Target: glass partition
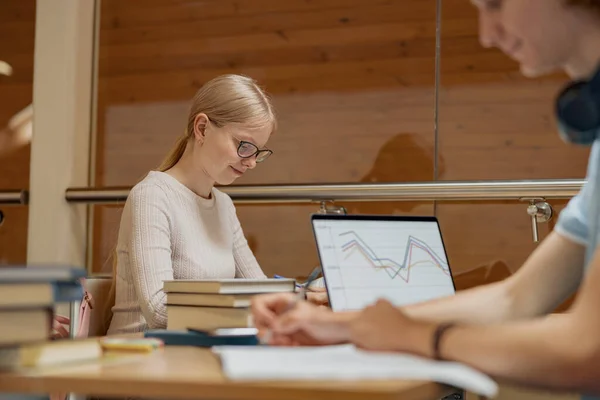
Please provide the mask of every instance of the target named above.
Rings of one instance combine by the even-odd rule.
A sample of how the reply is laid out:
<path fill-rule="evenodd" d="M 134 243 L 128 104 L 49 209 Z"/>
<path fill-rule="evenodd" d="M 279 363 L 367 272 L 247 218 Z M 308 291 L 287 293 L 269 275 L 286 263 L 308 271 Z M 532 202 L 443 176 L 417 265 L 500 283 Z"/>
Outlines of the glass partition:
<path fill-rule="evenodd" d="M 153 0 L 138 8 L 133 2 L 102 0 L 100 18 L 96 166 L 96 187 L 132 186 L 158 164 L 185 127 L 189 100 L 204 82 L 222 73 L 242 73 L 257 79 L 272 96 L 279 116 L 281 130 L 268 142 L 275 155 L 238 181 L 236 185 L 360 182 L 364 183 L 584 178 L 588 150 L 564 145 L 555 132 L 552 104 L 554 94 L 567 80 L 560 74 L 539 79 L 522 78 L 515 63 L 496 50 L 481 48 L 477 36 L 477 9 L 462 0 L 397 0 L 393 1 L 327 0 L 317 2 L 265 0 L 186 2 Z M 351 213 L 438 215 L 459 289 L 499 280 L 515 272 L 535 247 L 530 218 L 526 212 L 528 198 L 521 202 L 476 201 L 446 202 L 365 202 L 340 203 Z M 318 203 L 306 205 L 238 205 L 238 215 L 251 246 L 267 274 L 304 275 L 318 262 L 308 216 L 319 209 Z M 95 206 L 93 271 L 110 270 L 110 253 L 115 243 L 121 208 L 117 206 Z M 544 238 L 567 201 L 551 201 L 555 214 L 550 223 L 539 224 L 539 237 Z"/>
<path fill-rule="evenodd" d="M 272 96 L 279 117 L 280 129 L 268 144 L 276 152 L 269 160 L 235 183 L 241 185 L 252 184 L 352 182 L 429 181 L 434 179 L 435 142 L 433 132 L 436 13 L 435 0 L 384 1 L 360 0 L 345 1 L 329 0 L 316 2 L 271 0 L 227 2 L 178 2 L 154 0 L 142 7 L 118 0 L 103 0 L 100 17 L 96 186 L 131 186 L 158 164 L 185 127 L 189 100 L 204 82 L 222 73 L 246 74 L 258 80 Z M 238 206 L 238 213 L 246 234 L 265 272 L 295 275 L 306 274 L 317 262 L 308 216 L 320 207 L 316 204 L 297 206 Z M 116 239 L 120 207 L 96 207 L 94 250 L 94 271 L 110 268 L 109 256 Z M 430 214 L 434 211 L 431 203 L 376 203 L 347 204 L 350 213 L 407 213 Z"/>

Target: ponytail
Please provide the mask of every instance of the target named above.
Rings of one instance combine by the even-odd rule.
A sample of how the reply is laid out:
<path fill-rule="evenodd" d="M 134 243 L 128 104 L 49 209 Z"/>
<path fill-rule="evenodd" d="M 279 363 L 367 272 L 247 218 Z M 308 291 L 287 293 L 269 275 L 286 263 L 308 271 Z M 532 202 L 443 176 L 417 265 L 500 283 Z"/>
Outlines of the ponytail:
<path fill-rule="evenodd" d="M 204 113 L 215 126 L 220 127 L 233 123 L 243 124 L 249 127 L 261 127 L 269 126 L 272 134 L 276 129 L 277 122 L 269 96 L 263 91 L 253 79 L 240 75 L 229 74 L 217 77 L 207 82 L 198 90 L 193 99 L 188 117 L 186 132 L 177 140 L 176 144 L 158 168 L 158 171 L 164 172 L 172 168 L 184 155 L 188 143 L 194 136 L 194 130 L 195 120 L 198 114 Z"/>
<path fill-rule="evenodd" d="M 171 150 L 163 161 L 158 168 L 158 171 L 164 172 L 172 168 L 182 157 L 186 149 L 189 137 L 186 132 L 186 135 L 180 137 L 177 141 L 175 145 Z"/>

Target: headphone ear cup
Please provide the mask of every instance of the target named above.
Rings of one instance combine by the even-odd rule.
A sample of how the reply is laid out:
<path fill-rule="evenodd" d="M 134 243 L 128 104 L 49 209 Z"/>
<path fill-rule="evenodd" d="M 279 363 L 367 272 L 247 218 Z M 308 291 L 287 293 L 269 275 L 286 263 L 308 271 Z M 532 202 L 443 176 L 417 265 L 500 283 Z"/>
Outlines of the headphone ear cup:
<path fill-rule="evenodd" d="M 597 103 L 591 95 L 586 82 L 575 82 L 564 89 L 557 98 L 556 109 L 557 116 L 561 124 L 570 130 L 574 130 L 582 132 L 600 128 L 600 110 Z"/>
<path fill-rule="evenodd" d="M 592 144 L 596 140 L 600 133 L 600 92 L 594 87 L 598 85 L 598 79 L 599 73 L 590 82 L 584 81 L 577 81 L 570 84 L 561 91 L 557 98 L 555 111 L 559 126 L 561 137 L 568 142 L 577 144 L 586 145 Z"/>

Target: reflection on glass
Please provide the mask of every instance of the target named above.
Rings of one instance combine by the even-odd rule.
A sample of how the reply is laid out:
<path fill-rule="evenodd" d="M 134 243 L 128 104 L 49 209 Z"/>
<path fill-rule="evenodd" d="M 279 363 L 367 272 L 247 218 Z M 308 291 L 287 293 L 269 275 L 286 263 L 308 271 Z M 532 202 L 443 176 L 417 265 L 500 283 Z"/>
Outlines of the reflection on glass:
<path fill-rule="evenodd" d="M 422 135 L 407 133 L 401 133 L 394 136 L 383 144 L 378 153 L 372 166 L 358 182 L 365 183 L 408 182 L 424 182 L 434 180 L 434 156 L 435 152 L 433 143 L 429 141 Z M 433 215 L 433 204 L 429 202 L 399 201 L 397 202 L 364 202 L 350 203 L 345 206 L 350 214 L 388 214 L 395 215 L 400 214 Z M 443 158 L 438 164 L 438 174 L 443 175 L 445 168 Z"/>
<path fill-rule="evenodd" d="M 455 203 L 438 203 L 437 212 L 458 289 L 464 289 L 501 280 L 516 272 L 538 244 L 533 242 L 530 217 L 526 213 L 527 203 L 489 202 L 459 202 Z M 553 227 L 558 214 L 566 206 L 566 201 L 550 200 L 555 216 L 547 223 L 538 224 L 540 240 L 544 238 Z"/>
<path fill-rule="evenodd" d="M 421 158 L 406 163 L 421 146 L 432 157 L 436 15 L 435 0 L 394 1 L 382 0 L 325 1 L 321 2 L 285 1 L 242 2 L 234 7 L 228 2 L 173 2 L 169 0 L 155 0 L 141 8 L 119 0 L 102 0 L 100 22 L 96 185 L 101 186 L 131 186 L 159 164 L 165 151 L 182 131 L 189 100 L 205 81 L 223 73 L 241 73 L 253 77 L 271 94 L 279 119 L 279 130 L 266 145 L 275 152 L 269 159 L 235 184 L 315 183 L 369 181 L 373 176 L 382 181 L 433 180 L 433 169 Z M 297 275 L 310 271 L 317 261 L 308 215 L 318 210 L 318 204 L 298 206 L 238 206 L 238 212 L 243 228 L 265 272 Z M 99 206 L 95 226 L 95 270 L 102 267 L 116 238 L 119 210 Z M 430 204 L 385 204 L 405 212 L 432 213 Z M 357 212 L 374 211 L 384 203 L 352 205 Z"/>
<path fill-rule="evenodd" d="M 203 82 L 223 72 L 246 73 L 259 81 L 271 93 L 279 116 L 280 130 L 267 144 L 275 151 L 270 160 L 239 180 L 237 184 L 356 182 L 419 182 L 428 181 L 563 178 L 583 178 L 587 150 L 565 147 L 555 133 L 551 99 L 566 78 L 562 75 L 532 81 L 521 77 L 515 63 L 497 51 L 484 49 L 478 44 L 476 9 L 463 0 L 443 0 L 439 104 L 439 120 L 435 137 L 434 104 L 436 0 L 402 1 L 359 0 L 340 6 L 335 2 L 245 2 L 235 10 L 229 3 L 192 4 L 158 0 L 141 9 L 120 0 L 102 1 L 99 64 L 97 185 L 132 185 L 160 162 L 165 150 L 182 131 L 189 98 Z M 515 272 L 534 248 L 525 203 L 440 203 L 436 207 L 459 289 L 500 280 Z M 308 205 L 237 206 L 245 234 L 265 271 L 297 276 L 308 272 L 318 262 L 308 216 L 318 210 L 318 204 Z M 99 206 L 95 227 L 95 269 L 104 264 L 116 235 L 120 209 Z M 344 202 L 349 213 L 433 215 L 434 207 L 432 202 Z M 552 224 L 540 227 L 541 239 Z M 434 154 L 439 154 L 435 171 Z"/>

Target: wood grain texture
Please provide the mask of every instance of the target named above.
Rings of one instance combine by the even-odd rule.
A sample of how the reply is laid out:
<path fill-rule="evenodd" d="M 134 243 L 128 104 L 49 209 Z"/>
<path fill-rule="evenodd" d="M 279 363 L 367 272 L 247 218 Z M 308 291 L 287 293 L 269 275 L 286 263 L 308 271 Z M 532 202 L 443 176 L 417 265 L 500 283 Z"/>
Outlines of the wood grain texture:
<path fill-rule="evenodd" d="M 35 23 L 35 0 L 2 0 L 0 4 L 0 59 L 10 64 L 13 69 L 13 74 L 9 76 L 0 75 L 0 130 L 4 130 L 11 117 L 30 104 L 33 97 L 33 58 Z M 0 228 L 0 265 L 13 264 L 22 264 L 26 261 L 28 214 L 27 206 L 0 206 L 5 218 Z M 29 181 L 30 145 L 26 145 L 0 157 L 0 190 L 29 189 Z"/>
<path fill-rule="evenodd" d="M 272 94 L 281 122 L 281 130 L 269 143 L 276 153 L 269 161 L 239 180 L 238 184 L 282 183 L 367 182 L 504 179 L 581 178 L 584 174 L 588 150 L 566 147 L 555 133 L 551 99 L 566 79 L 559 74 L 534 80 L 523 79 L 516 64 L 498 51 L 482 49 L 477 40 L 477 12 L 466 0 L 443 1 L 438 131 L 436 137 L 434 116 L 435 0 L 278 1 L 274 0 L 187 2 L 152 0 L 144 9 L 129 3 L 104 0 L 100 41 L 100 136 L 98 182 L 104 185 L 132 185 L 156 166 L 184 127 L 189 99 L 203 82 L 221 73 L 245 73 L 255 78 Z M 344 203 L 351 213 L 371 213 L 439 215 L 459 290 L 502 279 L 516 271 L 535 246 L 525 203 L 448 203 L 435 205 L 426 202 Z M 306 275 L 318 261 L 308 217 L 318 205 L 297 206 L 238 206 L 238 212 L 247 237 L 267 274 Z M 99 206 L 95 269 L 109 268 L 109 251 L 116 237 L 120 208 Z M 552 225 L 539 226 L 542 238 Z M 553 202 L 559 212 L 565 202 Z M 433 169 L 437 154 L 438 170 Z"/>
<path fill-rule="evenodd" d="M 218 358 L 210 349 L 182 346 L 167 346 L 162 350 L 147 355 L 135 356 L 118 353 L 103 360 L 69 366 L 54 367 L 30 373 L 0 373 L 0 392 L 63 393 L 71 392 L 87 395 L 114 396 L 132 396 L 146 398 L 249 400 L 267 399 L 272 400 L 284 398 L 290 399 L 341 400 L 355 400 L 367 398 L 375 400 L 390 400 L 399 398 L 411 400 L 430 400 L 439 399 L 451 391 L 445 386 L 430 382 L 392 380 L 377 382 L 361 381 L 283 382 L 231 382 L 223 375 Z"/>
<path fill-rule="evenodd" d="M 584 174 L 588 150 L 566 146 L 555 133 L 551 99 L 567 78 L 560 74 L 529 81 L 520 75 L 516 64 L 496 50 L 485 50 L 478 44 L 476 10 L 465 0 L 444 0 L 442 14 L 441 68 L 437 136 L 434 122 L 435 10 L 435 0 L 246 0 L 202 1 L 180 0 L 103 0 L 101 8 L 99 61 L 98 128 L 96 179 L 100 186 L 133 185 L 158 163 L 184 128 L 189 100 L 205 81 L 219 74 L 231 72 L 252 75 L 272 94 L 280 118 L 281 130 L 269 143 L 276 155 L 236 183 L 241 184 L 282 183 L 367 182 L 504 179 L 581 178 Z M 344 204 L 353 213 L 438 214 L 459 289 L 503 278 L 517 269 L 534 247 L 524 203 L 476 203 L 378 202 Z M 318 262 L 308 218 L 316 206 L 239 206 L 238 212 L 245 231 L 266 273 L 304 275 Z M 0 57 L 14 65 L 15 75 L 0 78 L 0 125 L 31 101 L 35 7 L 34 1 L 7 0 L 0 3 Z M 118 227 L 120 207 L 97 207 L 94 232 L 94 270 L 108 270 Z M 25 260 L 27 209 L 5 207 L 6 222 L 0 229 L 0 262 Z M 0 189 L 28 187 L 29 149 L 25 148 L 0 160 Z M 541 226 L 542 238 L 552 225 Z M 566 202 L 553 202 L 558 212 Z M 436 155 L 438 170 L 433 169 Z"/>

